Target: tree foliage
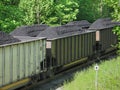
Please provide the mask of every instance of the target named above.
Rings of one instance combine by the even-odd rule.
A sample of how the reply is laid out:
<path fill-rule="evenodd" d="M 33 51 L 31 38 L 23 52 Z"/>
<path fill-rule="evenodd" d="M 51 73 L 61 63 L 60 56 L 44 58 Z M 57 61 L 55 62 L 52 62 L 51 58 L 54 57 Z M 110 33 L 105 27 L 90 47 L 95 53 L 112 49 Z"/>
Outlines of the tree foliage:
<path fill-rule="evenodd" d="M 1 3 L 5 5 L 18 5 L 20 0 L 0 0 L 0 4 Z"/>
<path fill-rule="evenodd" d="M 51 3 L 53 0 L 20 0 L 20 2 L 19 6 L 25 13 L 24 12 L 25 15 L 23 19 L 25 23 L 26 21 L 26 24 L 30 24 L 39 23 L 41 22 L 42 24 L 41 17 L 42 16 L 48 13 L 50 9 Z"/>
<path fill-rule="evenodd" d="M 109 8 L 113 9 L 111 11 L 112 18 L 113 17 L 116 21 L 120 21 L 120 0 L 103 0 L 105 4 L 109 6 Z"/>
<path fill-rule="evenodd" d="M 20 11 L 20 10 L 17 6 L 13 5 L 6 5 L 5 1 L 4 3 L 2 2 L 0 2 L 0 30 L 1 30 L 8 33 L 10 32 L 18 26 L 22 24 L 21 17 L 22 19 L 22 11 Z"/>
<path fill-rule="evenodd" d="M 72 21 L 74 19 L 76 19 L 76 16 L 78 12 L 78 4 L 75 2 L 71 0 L 72 1 L 68 0 L 63 0 L 59 1 L 49 0 L 21 0 L 19 6 L 24 10 L 25 14 L 24 21 L 25 19 L 26 24 L 40 23 L 53 24 L 63 24 L 67 22 Z"/>
<path fill-rule="evenodd" d="M 78 1 L 80 8 L 79 9 L 79 13 L 77 17 L 80 21 L 81 20 L 84 19 L 89 21 L 92 22 L 99 18 L 103 17 L 107 17 L 110 16 L 109 13 L 109 9 L 104 3 L 102 0 L 78 0 L 79 2 Z"/>
<path fill-rule="evenodd" d="M 48 18 L 48 21 L 46 18 L 45 22 L 49 24 L 61 24 L 59 25 L 63 24 L 67 23 L 67 22 L 75 20 L 77 15 L 79 11 L 78 9 L 79 7 L 78 3 L 73 0 L 60 0 L 62 1 L 57 1 L 55 2 L 53 8 L 52 6 L 52 11 L 50 15 L 50 16 L 49 15 L 46 17 L 50 17 Z"/>

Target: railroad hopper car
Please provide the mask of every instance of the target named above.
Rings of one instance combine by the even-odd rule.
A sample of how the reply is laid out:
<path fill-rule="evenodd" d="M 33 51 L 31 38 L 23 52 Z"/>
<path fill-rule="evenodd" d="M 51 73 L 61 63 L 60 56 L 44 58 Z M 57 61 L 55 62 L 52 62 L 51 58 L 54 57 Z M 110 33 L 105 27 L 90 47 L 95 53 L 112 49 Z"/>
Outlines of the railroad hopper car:
<path fill-rule="evenodd" d="M 30 37 L 23 37 L 17 36 L 14 38 L 17 38 L 22 41 L 18 42 L 12 43 L 0 45 L 0 90 L 4 90 L 13 89 L 18 87 L 24 85 L 30 81 L 30 77 L 34 76 L 41 73 L 43 70 L 42 67 L 45 70 L 45 66 L 41 67 L 40 63 L 44 61 L 45 61 L 46 49 L 46 38 Z"/>
<path fill-rule="evenodd" d="M 113 30 L 113 29 L 117 24 L 114 23 L 116 22 L 111 22 L 113 21 L 109 18 L 101 18 L 103 19 L 99 19 L 94 22 L 90 27 L 89 29 L 94 30 L 96 30 L 96 39 L 98 43 L 97 44 L 99 43 L 99 51 L 103 53 L 103 52 L 107 53 L 108 52 L 116 49 L 115 46 L 117 43 L 117 35 L 114 34 L 112 30 Z"/>
<path fill-rule="evenodd" d="M 76 25 L 65 25 L 61 26 L 55 27 L 50 27 L 44 31 L 40 33 L 37 37 L 41 37 L 43 36 L 47 38 L 47 48 L 46 46 L 47 50 L 47 66 L 51 68 L 61 67 L 65 68 L 72 65 L 72 64 L 76 64 L 85 60 L 86 60 L 87 57 L 93 55 L 94 53 L 93 46 L 95 46 L 96 42 L 96 35 L 95 37 L 96 32 L 94 31 L 82 30 L 80 26 Z M 57 70 L 58 72 L 58 69 Z"/>

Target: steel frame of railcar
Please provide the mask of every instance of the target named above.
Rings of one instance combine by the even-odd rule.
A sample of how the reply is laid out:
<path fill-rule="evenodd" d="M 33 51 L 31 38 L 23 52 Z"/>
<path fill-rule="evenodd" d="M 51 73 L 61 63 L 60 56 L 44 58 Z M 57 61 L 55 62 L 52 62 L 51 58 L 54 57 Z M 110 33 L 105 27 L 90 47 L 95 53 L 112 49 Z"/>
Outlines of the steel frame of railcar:
<path fill-rule="evenodd" d="M 92 56 L 94 53 L 93 47 L 96 45 L 96 31 L 90 31 L 83 33 L 69 36 L 57 38 L 52 39 L 48 39 L 47 42 L 50 45 L 47 45 L 48 48 L 47 49 L 49 54 L 48 58 L 49 56 L 50 61 L 49 61 L 51 69 L 52 68 L 54 68 L 66 65 L 72 63 L 73 63 L 78 60 L 78 61 L 81 60 L 82 62 L 82 58 L 85 58 L 89 56 Z"/>
<path fill-rule="evenodd" d="M 18 87 L 21 85 L 26 83 L 30 81 L 30 77 L 41 73 L 41 69 L 40 64 L 46 57 L 46 38 L 35 38 L 35 39 L 19 42 L 8 44 L 0 45 L 0 89 L 6 90 L 11 88 Z"/>
<path fill-rule="evenodd" d="M 106 29 L 96 30 L 99 31 L 99 35 L 100 39 L 99 42 L 101 45 L 101 50 L 100 51 L 104 52 L 102 51 L 106 52 L 110 52 L 109 51 L 117 49 L 115 46 L 116 45 L 118 41 L 117 40 L 117 35 L 115 35 L 112 31 L 113 28 L 104 28 Z"/>

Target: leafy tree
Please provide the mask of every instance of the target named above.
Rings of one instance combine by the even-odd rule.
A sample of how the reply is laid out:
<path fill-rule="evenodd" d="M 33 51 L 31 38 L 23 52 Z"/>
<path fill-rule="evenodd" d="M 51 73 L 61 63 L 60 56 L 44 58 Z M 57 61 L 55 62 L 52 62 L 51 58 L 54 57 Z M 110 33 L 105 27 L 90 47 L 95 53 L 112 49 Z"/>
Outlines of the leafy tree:
<path fill-rule="evenodd" d="M 111 14 L 113 18 L 117 21 L 120 21 L 120 0 L 103 0 L 105 4 L 109 6 L 110 9 L 111 7 Z"/>
<path fill-rule="evenodd" d="M 19 3 L 20 8 L 22 8 L 25 13 L 24 22 L 25 20 L 26 24 L 40 23 L 53 24 L 63 24 L 65 23 L 73 20 L 76 19 L 76 16 L 78 12 L 78 9 L 77 9 L 79 6 L 75 1 L 71 0 L 55 0 L 57 1 L 53 0 L 20 0 L 20 5 Z"/>
<path fill-rule="evenodd" d="M 0 4 L 1 3 L 5 5 L 16 5 L 17 6 L 18 5 L 20 0 L 0 0 Z"/>
<path fill-rule="evenodd" d="M 13 5 L 6 5 L 6 2 L 2 2 L 1 0 L 0 5 L 0 30 L 1 30 L 8 33 L 10 32 L 18 26 L 22 24 L 21 17 L 22 19 L 22 12 L 17 6 Z"/>
<path fill-rule="evenodd" d="M 107 17 L 111 15 L 109 15 L 109 10 L 108 6 L 104 4 L 103 0 L 78 0 L 79 6 L 80 6 L 79 9 L 79 13 L 77 17 L 78 20 L 80 20 L 84 19 L 89 21 L 92 22 L 99 18 L 103 17 Z"/>
<path fill-rule="evenodd" d="M 78 10 L 79 6 L 78 3 L 73 0 L 63 0 L 59 1 L 56 1 L 54 5 L 53 10 L 50 17 L 48 21 L 46 19 L 47 22 L 45 23 L 50 23 L 55 24 L 53 23 L 60 24 L 64 24 L 71 21 L 75 20 L 77 15 L 79 11 Z"/>
<path fill-rule="evenodd" d="M 20 6 L 21 10 L 22 8 L 25 13 L 25 15 L 23 19 L 26 23 L 27 24 L 42 23 L 41 19 L 42 17 L 43 16 L 47 14 L 48 12 L 49 14 L 50 9 L 51 11 L 50 7 L 53 1 L 54 0 L 20 0 L 19 8 Z"/>

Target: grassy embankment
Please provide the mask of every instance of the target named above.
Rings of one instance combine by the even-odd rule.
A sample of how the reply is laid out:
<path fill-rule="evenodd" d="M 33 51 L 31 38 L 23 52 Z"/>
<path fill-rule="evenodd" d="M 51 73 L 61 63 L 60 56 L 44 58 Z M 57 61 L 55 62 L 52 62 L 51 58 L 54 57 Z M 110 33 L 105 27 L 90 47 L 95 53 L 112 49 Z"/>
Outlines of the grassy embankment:
<path fill-rule="evenodd" d="M 99 63 L 98 78 L 98 85 L 97 90 L 120 90 L 120 57 L 117 58 L 109 61 L 103 61 L 100 65 Z M 74 79 L 73 77 L 73 81 L 69 82 L 65 82 L 63 88 L 63 90 L 96 90 L 95 84 L 95 80 L 96 72 L 94 69 L 94 66 L 96 65 L 94 65 L 89 68 L 85 70 L 79 72 L 75 74 Z"/>

